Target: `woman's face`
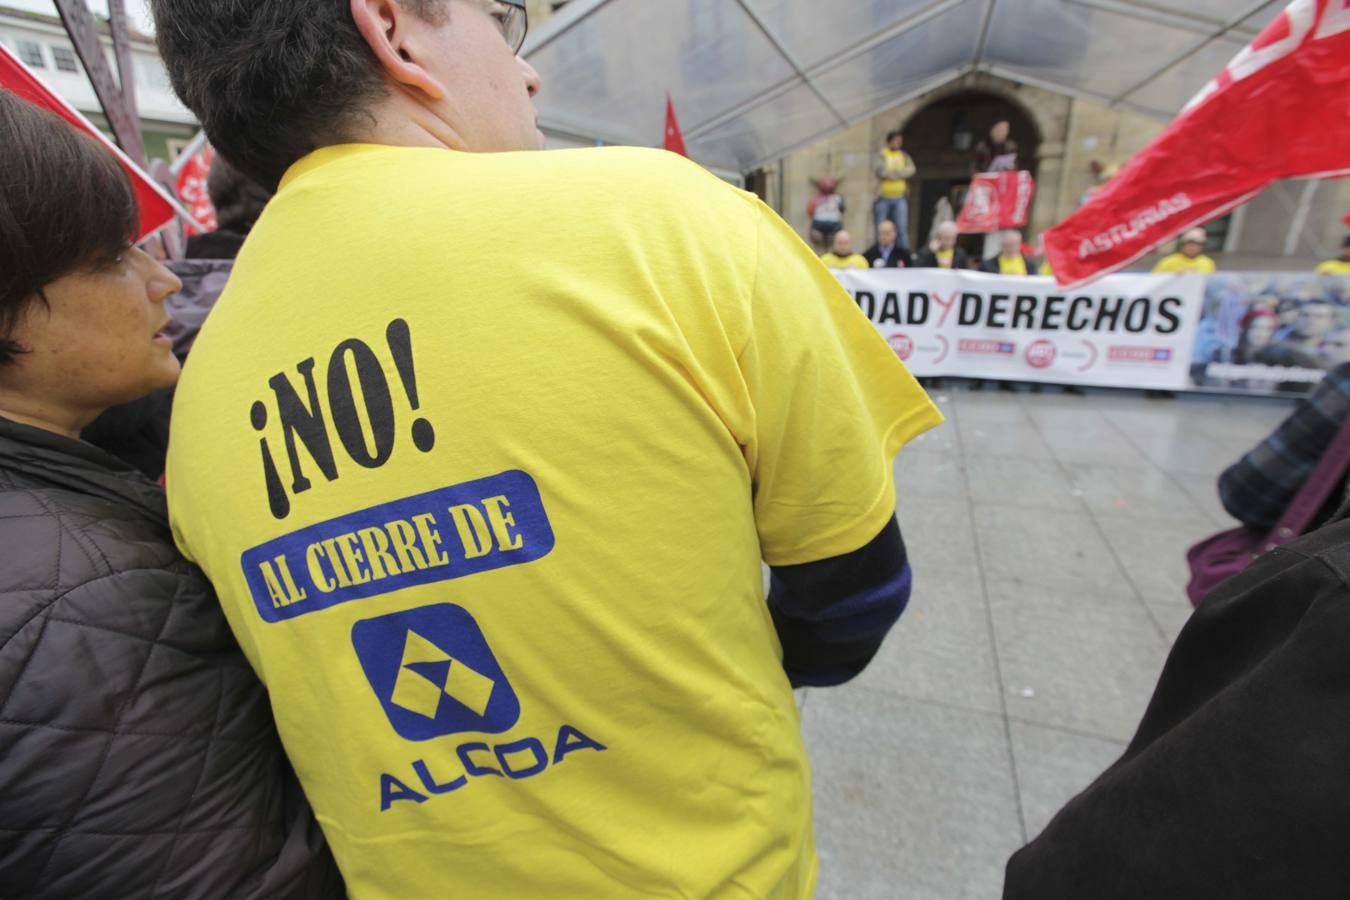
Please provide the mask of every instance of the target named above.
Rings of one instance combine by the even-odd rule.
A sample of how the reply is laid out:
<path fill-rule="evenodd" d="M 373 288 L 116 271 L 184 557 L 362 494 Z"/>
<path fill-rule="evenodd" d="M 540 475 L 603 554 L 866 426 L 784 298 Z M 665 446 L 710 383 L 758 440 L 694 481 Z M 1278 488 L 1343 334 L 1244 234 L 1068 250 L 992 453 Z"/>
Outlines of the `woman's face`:
<path fill-rule="evenodd" d="M 46 304 L 36 300 L 26 311 L 11 337 L 28 351 L 0 370 L 0 387 L 6 396 L 6 406 L 20 406 L 15 411 L 65 429 L 72 425 L 77 430 L 108 407 L 134 400 L 175 384 L 181 370 L 165 332 L 170 320 L 163 301 L 183 287 L 176 276 L 140 249 L 130 248 L 97 269 L 65 275 L 44 287 Z"/>
<path fill-rule="evenodd" d="M 1248 325 L 1244 335 L 1246 346 L 1249 350 L 1257 350 L 1270 344 L 1275 332 L 1275 318 L 1268 316 L 1260 316 L 1253 319 Z"/>

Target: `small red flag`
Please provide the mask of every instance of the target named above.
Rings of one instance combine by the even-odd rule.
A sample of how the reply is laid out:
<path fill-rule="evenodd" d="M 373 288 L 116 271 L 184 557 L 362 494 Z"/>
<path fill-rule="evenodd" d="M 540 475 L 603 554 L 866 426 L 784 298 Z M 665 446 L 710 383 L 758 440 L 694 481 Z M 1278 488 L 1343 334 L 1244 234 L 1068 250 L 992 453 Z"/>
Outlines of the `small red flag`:
<path fill-rule="evenodd" d="M 1181 231 L 1227 213 L 1278 179 L 1333 177 L 1350 174 L 1350 29 L 1350 0 L 1295 0 L 1196 97 L 1155 142 L 1142 151 L 1085 206 L 1045 234 L 1046 254 L 1061 284 L 1074 285 L 1129 265 Z"/>
<path fill-rule="evenodd" d="M 672 99 L 668 93 L 667 99 L 666 122 L 665 126 L 664 145 L 665 149 L 679 154 L 686 157 L 688 156 L 674 107 Z"/>
<path fill-rule="evenodd" d="M 124 154 L 81 114 L 48 88 L 19 60 L 0 43 L 0 86 L 11 91 L 24 100 L 56 114 L 78 129 L 92 135 L 113 152 L 131 179 L 140 214 L 140 240 L 172 221 L 179 211 L 166 192 Z"/>

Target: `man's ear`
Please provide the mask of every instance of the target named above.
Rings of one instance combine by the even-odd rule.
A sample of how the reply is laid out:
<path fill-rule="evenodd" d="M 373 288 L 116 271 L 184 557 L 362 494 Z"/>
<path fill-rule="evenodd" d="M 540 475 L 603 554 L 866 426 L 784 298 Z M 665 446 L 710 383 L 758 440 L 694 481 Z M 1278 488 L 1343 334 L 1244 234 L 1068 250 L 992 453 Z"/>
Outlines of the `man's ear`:
<path fill-rule="evenodd" d="M 424 94 L 432 100 L 439 100 L 446 95 L 445 86 L 416 61 L 409 49 L 413 29 L 427 24 L 402 7 L 398 0 L 349 0 L 354 23 L 386 73 L 396 83 Z"/>

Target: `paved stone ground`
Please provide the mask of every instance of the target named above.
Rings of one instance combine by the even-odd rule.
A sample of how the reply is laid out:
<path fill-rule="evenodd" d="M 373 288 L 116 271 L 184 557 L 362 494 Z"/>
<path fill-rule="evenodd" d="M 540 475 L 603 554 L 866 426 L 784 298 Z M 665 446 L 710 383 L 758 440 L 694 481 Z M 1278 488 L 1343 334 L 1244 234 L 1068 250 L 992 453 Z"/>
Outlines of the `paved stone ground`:
<path fill-rule="evenodd" d="M 1290 401 L 1182 396 L 1175 400 L 1149 399 L 1132 392 L 1093 392 L 1087 395 L 972 392 L 959 388 L 933 391 L 949 422 L 907 449 L 897 464 L 900 518 L 917 574 L 910 608 L 867 673 L 843 689 L 802 691 L 803 729 L 813 759 L 821 900 L 946 900 L 999 898 L 1005 860 L 1122 752 L 1147 703 L 1172 640 L 1187 618 L 1185 548 L 1231 522 L 1215 496 L 1216 475 L 1272 429 L 1292 408 Z"/>

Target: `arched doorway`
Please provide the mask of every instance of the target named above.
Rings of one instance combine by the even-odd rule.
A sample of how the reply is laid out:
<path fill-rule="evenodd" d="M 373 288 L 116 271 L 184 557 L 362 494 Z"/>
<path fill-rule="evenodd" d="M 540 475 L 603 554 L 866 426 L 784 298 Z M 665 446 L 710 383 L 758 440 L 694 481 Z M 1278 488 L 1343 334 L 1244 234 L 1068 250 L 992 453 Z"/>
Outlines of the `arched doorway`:
<path fill-rule="evenodd" d="M 902 127 L 905 148 L 915 162 L 917 173 L 911 184 L 911 246 L 921 247 L 928 241 L 939 199 L 946 198 L 952 205 L 953 211 L 959 211 L 971 179 L 975 146 L 987 137 L 994 123 L 1003 119 L 1010 123 L 1012 140 L 1019 145 L 1019 168 L 1037 173 L 1041 134 L 1032 116 L 1018 103 L 1003 95 L 979 90 L 964 90 L 938 99 L 914 113 Z M 970 235 L 961 237 L 961 244 L 978 259 L 984 248 L 983 235 Z"/>

